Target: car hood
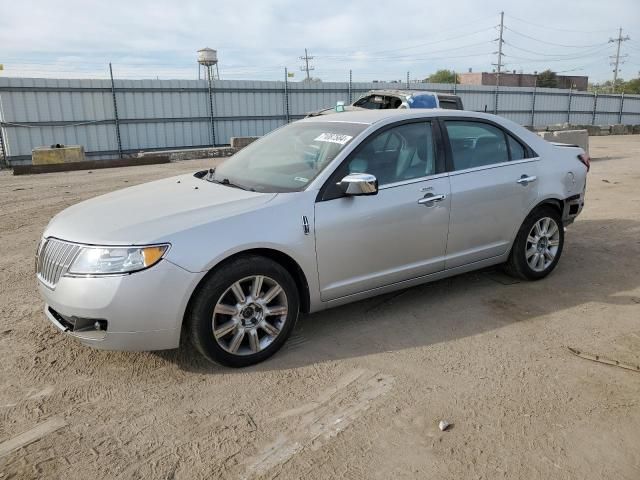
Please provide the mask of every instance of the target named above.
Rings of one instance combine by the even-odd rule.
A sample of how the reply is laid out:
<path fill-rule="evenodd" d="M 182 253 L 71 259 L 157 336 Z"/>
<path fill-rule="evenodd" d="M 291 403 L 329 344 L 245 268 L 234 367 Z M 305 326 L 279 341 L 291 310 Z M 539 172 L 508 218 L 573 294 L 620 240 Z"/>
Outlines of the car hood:
<path fill-rule="evenodd" d="M 45 235 L 80 243 L 114 245 L 130 245 L 163 242 L 171 242 L 171 234 L 254 209 L 273 199 L 277 194 L 252 192 L 199 179 L 191 175 L 183 175 L 135 186 L 96 197 L 67 208 L 53 218 L 45 231 Z"/>

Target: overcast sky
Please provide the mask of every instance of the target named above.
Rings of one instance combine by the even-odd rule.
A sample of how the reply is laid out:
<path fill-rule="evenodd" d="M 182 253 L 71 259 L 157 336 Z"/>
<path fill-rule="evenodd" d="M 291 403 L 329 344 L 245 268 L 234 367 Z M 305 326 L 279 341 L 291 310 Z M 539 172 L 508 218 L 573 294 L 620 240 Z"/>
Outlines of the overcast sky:
<path fill-rule="evenodd" d="M 295 72 L 295 81 L 303 78 L 300 58 L 306 46 L 313 57 L 314 76 L 326 81 L 347 81 L 349 68 L 353 70 L 354 81 L 405 79 L 407 70 L 413 79 L 422 78 L 439 69 L 487 71 L 496 60 L 499 12 L 505 10 L 504 59 L 508 70 L 541 71 L 547 68 L 574 74 L 587 74 L 594 82 L 611 78 L 610 55 L 615 54 L 615 44 L 607 43 L 620 26 L 632 39 L 622 44 L 622 52 L 627 55 L 621 73 L 622 78 L 637 76 L 640 69 L 640 0 L 566 0 L 562 1 L 484 0 L 378 2 L 361 0 L 345 1 L 266 0 L 253 2 L 208 0 L 107 0 L 0 0 L 0 61 L 5 67 L 0 76 L 105 77 L 108 73 L 108 62 L 113 62 L 115 76 L 121 78 L 197 78 L 196 50 L 206 46 L 218 49 L 221 78 L 282 80 L 284 66 Z"/>

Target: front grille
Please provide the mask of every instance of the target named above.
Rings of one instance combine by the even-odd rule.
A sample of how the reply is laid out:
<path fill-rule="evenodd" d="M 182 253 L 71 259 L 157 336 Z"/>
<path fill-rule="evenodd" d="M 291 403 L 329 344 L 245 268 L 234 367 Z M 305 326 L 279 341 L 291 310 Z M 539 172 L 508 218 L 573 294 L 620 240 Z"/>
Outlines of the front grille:
<path fill-rule="evenodd" d="M 55 287 L 61 277 L 67 270 L 77 254 L 81 247 L 75 244 L 62 241 L 52 238 L 45 240 L 38 254 L 37 265 L 37 276 L 45 285 L 51 288 Z"/>

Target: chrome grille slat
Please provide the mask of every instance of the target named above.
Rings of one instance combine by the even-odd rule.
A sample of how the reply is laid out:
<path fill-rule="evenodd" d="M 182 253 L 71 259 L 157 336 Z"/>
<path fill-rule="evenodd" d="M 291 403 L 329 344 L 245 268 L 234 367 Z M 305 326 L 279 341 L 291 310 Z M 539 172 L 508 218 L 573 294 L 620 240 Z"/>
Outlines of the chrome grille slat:
<path fill-rule="evenodd" d="M 45 242 L 40 251 L 37 273 L 39 279 L 50 288 L 54 288 L 62 275 L 64 275 L 80 249 L 78 245 L 53 238 L 49 238 Z"/>
<path fill-rule="evenodd" d="M 46 246 L 45 253 L 45 257 L 44 264 L 42 272 L 43 279 L 49 283 L 50 283 L 50 279 L 49 272 L 53 257 L 54 251 L 57 245 L 57 244 L 52 241 L 48 241 Z"/>
<path fill-rule="evenodd" d="M 43 266 L 42 271 L 43 277 L 47 278 L 47 271 L 49 267 L 51 259 L 51 255 L 54 243 L 47 242 L 45 245 L 44 251 L 43 256 L 44 254 Z"/>
<path fill-rule="evenodd" d="M 73 246 L 69 244 L 65 244 L 61 249 L 59 253 L 59 260 L 56 266 L 53 271 L 53 279 L 59 279 L 61 274 L 64 263 L 69 252 L 72 247 Z"/>
<path fill-rule="evenodd" d="M 53 279 L 53 272 L 55 268 L 58 255 L 63 246 L 62 244 L 58 243 L 53 245 L 49 263 L 47 271 L 47 278 Z"/>

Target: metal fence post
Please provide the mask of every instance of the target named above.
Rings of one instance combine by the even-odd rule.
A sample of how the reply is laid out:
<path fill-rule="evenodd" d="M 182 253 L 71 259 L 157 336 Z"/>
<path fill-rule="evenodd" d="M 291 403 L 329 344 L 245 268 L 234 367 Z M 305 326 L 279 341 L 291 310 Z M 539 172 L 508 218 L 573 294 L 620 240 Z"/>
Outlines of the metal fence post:
<path fill-rule="evenodd" d="M 8 167 L 7 153 L 6 153 L 3 134 L 2 127 L 2 123 L 0 120 L 0 152 L 2 156 L 0 164 L 0 168 L 7 167 Z"/>
<path fill-rule="evenodd" d="M 211 66 L 209 65 L 207 66 L 208 86 L 209 103 L 210 117 L 211 141 L 212 147 L 215 147 L 216 143 L 214 117 L 212 83 L 212 75 Z"/>
<path fill-rule="evenodd" d="M 496 85 L 494 103 L 494 114 L 497 115 L 498 113 L 498 109 L 499 91 L 499 87 L 500 86 Z"/>
<path fill-rule="evenodd" d="M 112 100 L 113 100 L 114 116 L 116 134 L 118 153 L 119 158 L 122 158 L 122 149 L 120 129 L 119 118 L 118 114 L 117 105 L 116 93 L 111 62 L 110 61 L 109 66 L 111 84 Z"/>
<path fill-rule="evenodd" d="M 407 71 L 406 78 L 406 85 L 407 91 L 410 87 L 410 73 L 411 72 Z"/>
<path fill-rule="evenodd" d="M 351 104 L 353 102 L 352 97 L 352 70 L 349 70 L 349 79 L 348 96 L 349 104 Z"/>
<path fill-rule="evenodd" d="M 618 123 L 621 124 L 622 124 L 623 109 L 624 104 L 624 100 L 625 96 L 624 97 L 624 92 L 622 92 L 620 99 L 619 119 Z"/>
<path fill-rule="evenodd" d="M 568 95 L 568 102 L 567 119 L 567 123 L 571 124 L 570 123 L 571 108 L 572 100 L 572 87 L 570 87 Z"/>
<path fill-rule="evenodd" d="M 290 123 L 289 99 L 288 86 L 288 71 L 287 67 L 286 66 L 284 70 L 285 74 L 284 83 L 284 97 L 285 109 L 285 113 L 286 123 Z"/>
<path fill-rule="evenodd" d="M 594 101 L 592 115 L 592 125 L 595 125 L 595 121 L 597 109 L 598 92 L 594 92 Z"/>
<path fill-rule="evenodd" d="M 454 82 L 453 83 L 453 94 L 455 95 L 457 92 L 457 75 L 455 71 L 453 73 Z"/>
<path fill-rule="evenodd" d="M 536 102 L 537 84 L 533 87 L 532 94 L 532 98 L 531 119 L 531 126 L 534 127 L 535 125 L 535 106 Z"/>

